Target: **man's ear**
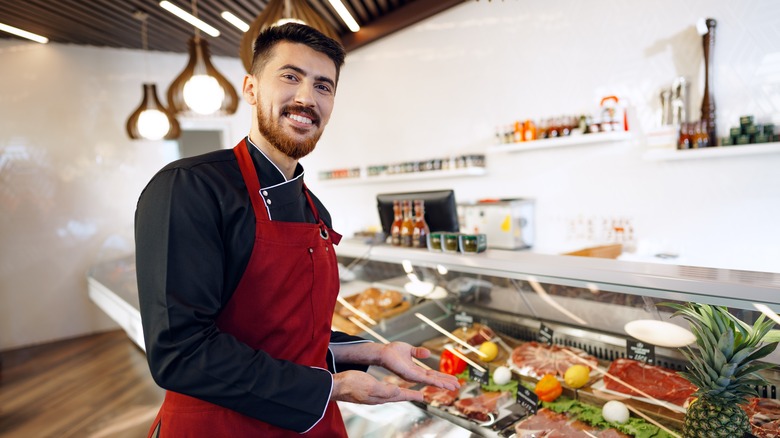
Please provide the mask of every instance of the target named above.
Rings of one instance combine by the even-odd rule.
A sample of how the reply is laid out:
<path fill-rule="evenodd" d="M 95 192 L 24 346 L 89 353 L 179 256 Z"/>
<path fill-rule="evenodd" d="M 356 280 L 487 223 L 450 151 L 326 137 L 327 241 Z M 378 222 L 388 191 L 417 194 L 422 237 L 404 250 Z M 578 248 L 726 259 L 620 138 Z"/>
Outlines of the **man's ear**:
<path fill-rule="evenodd" d="M 248 104 L 252 105 L 256 105 L 257 101 L 257 93 L 258 89 L 257 82 L 256 78 L 251 74 L 247 74 L 244 78 L 243 83 L 242 92 L 244 99 Z"/>

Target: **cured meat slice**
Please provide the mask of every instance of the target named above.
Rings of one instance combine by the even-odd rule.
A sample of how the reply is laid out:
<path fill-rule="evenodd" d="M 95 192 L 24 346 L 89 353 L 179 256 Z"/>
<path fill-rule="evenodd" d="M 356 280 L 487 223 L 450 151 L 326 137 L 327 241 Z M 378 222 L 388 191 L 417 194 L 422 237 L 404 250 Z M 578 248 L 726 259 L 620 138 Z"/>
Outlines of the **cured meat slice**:
<path fill-rule="evenodd" d="M 484 422 L 490 420 L 490 413 L 496 413 L 498 404 L 509 399 L 512 393 L 506 392 L 485 392 L 478 396 L 470 398 L 463 398 L 455 402 L 455 406 L 458 410 L 469 418 Z"/>
<path fill-rule="evenodd" d="M 616 359 L 609 367 L 608 374 L 603 377 L 606 389 L 634 396 L 645 397 L 640 391 L 656 399 L 683 406 L 696 390 L 696 387 L 673 371 L 660 367 L 629 359 Z M 614 376 L 626 383 L 621 383 L 609 376 Z"/>
<path fill-rule="evenodd" d="M 744 408 L 749 417 L 752 428 L 752 434 L 758 437 L 767 438 L 773 438 L 780 437 L 780 401 L 772 399 L 760 398 L 752 398 Z"/>
<path fill-rule="evenodd" d="M 543 344 L 536 342 L 528 342 L 514 349 L 511 358 L 513 363 L 523 372 L 535 377 L 541 377 L 546 374 L 550 374 L 563 377 L 567 369 L 574 364 L 583 364 L 583 362 L 573 357 L 572 354 L 586 361 L 591 368 L 595 368 L 598 364 L 598 360 L 579 348 Z"/>
<path fill-rule="evenodd" d="M 484 342 L 493 339 L 496 335 L 494 331 L 489 327 L 475 322 L 471 327 L 464 327 L 458 328 L 451 333 L 455 336 L 465 341 L 470 345 L 475 346 L 479 346 Z"/>
<path fill-rule="evenodd" d="M 581 437 L 586 438 L 590 436 L 582 431 L 586 430 L 590 432 L 596 430 L 583 423 L 578 421 L 574 421 L 564 414 L 559 414 L 545 408 L 542 408 L 534 415 L 516 424 L 515 428 L 516 436 L 520 438 L 542 437 L 547 438 L 559 438 L 568 437 L 577 438 Z"/>
<path fill-rule="evenodd" d="M 424 386 L 422 390 L 424 401 L 432 406 L 451 406 L 459 396 L 459 389 L 451 390 L 446 389 L 433 386 Z"/>
<path fill-rule="evenodd" d="M 534 415 L 516 424 L 515 429 L 517 438 L 565 438 L 569 437 L 574 438 L 595 436 L 607 438 L 627 438 L 628 436 L 614 429 L 608 429 L 600 431 L 580 421 L 572 419 L 565 414 L 559 414 L 545 408 L 542 408 Z"/>

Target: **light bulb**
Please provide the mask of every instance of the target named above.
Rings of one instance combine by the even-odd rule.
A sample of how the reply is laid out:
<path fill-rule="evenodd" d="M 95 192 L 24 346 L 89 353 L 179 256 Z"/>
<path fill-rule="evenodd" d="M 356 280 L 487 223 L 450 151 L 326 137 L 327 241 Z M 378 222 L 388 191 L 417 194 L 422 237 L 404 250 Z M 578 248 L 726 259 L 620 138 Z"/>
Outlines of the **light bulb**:
<path fill-rule="evenodd" d="M 185 84 L 183 88 L 183 98 L 188 107 L 192 109 L 196 113 L 205 115 L 213 113 L 220 109 L 225 95 L 224 91 L 215 78 L 208 75 L 199 74 L 191 77 Z"/>
<path fill-rule="evenodd" d="M 138 118 L 138 133 L 144 138 L 151 140 L 158 140 L 163 138 L 169 131 L 171 126 L 167 116 L 162 111 L 155 109 L 148 109 L 141 112 Z"/>

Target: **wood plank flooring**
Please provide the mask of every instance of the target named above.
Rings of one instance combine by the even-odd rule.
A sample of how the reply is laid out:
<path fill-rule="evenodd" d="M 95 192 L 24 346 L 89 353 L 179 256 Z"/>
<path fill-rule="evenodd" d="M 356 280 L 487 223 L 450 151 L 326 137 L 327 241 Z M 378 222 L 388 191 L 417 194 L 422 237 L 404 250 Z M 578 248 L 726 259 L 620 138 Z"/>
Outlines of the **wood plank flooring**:
<path fill-rule="evenodd" d="M 117 330 L 23 349 L 0 352 L 0 438 L 77 437 L 102 438 L 144 438 L 164 396 L 164 391 L 156 386 L 149 373 L 144 354 L 121 330 Z"/>

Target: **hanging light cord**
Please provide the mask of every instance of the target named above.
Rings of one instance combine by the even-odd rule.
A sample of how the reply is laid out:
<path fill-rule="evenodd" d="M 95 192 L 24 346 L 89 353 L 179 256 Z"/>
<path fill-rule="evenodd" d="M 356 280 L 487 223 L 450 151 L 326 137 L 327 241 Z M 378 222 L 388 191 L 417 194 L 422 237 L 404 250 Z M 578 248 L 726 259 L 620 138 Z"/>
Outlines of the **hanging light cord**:
<path fill-rule="evenodd" d="M 197 0 L 192 0 L 191 5 L 192 3 L 192 13 L 195 18 L 198 18 L 197 7 Z M 199 40 L 200 36 L 200 29 L 196 27 L 195 28 L 195 41 Z"/>
<path fill-rule="evenodd" d="M 142 47 L 144 52 L 144 56 L 145 72 L 146 80 L 149 81 L 150 77 L 150 69 L 148 55 L 148 44 L 147 27 L 148 25 L 146 15 L 142 20 Z"/>
<path fill-rule="evenodd" d="M 148 18 L 148 14 L 141 10 L 136 10 L 132 16 L 141 22 L 141 39 L 144 61 L 144 74 L 146 82 L 150 82 L 150 71 L 148 55 L 148 39 L 147 34 Z"/>

